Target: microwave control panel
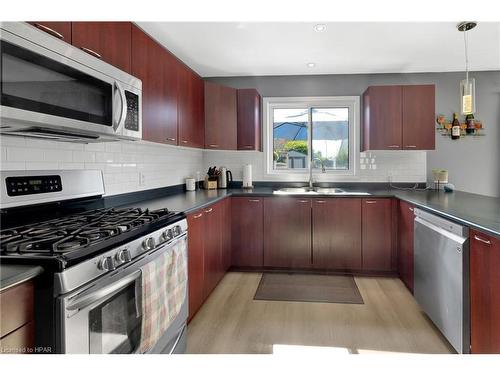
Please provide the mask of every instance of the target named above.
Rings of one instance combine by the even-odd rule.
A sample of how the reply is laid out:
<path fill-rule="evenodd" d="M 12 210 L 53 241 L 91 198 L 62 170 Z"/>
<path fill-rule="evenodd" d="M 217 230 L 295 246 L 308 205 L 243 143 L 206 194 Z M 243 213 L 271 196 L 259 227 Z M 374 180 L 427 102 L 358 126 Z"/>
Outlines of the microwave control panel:
<path fill-rule="evenodd" d="M 125 123 L 125 129 L 135 131 L 139 131 L 139 96 L 129 91 L 125 91 L 125 94 L 127 106 L 127 113 Z"/>
<path fill-rule="evenodd" d="M 10 196 L 18 196 L 62 191 L 61 177 L 57 175 L 45 176 L 27 176 L 7 177 L 6 180 L 7 194 Z"/>

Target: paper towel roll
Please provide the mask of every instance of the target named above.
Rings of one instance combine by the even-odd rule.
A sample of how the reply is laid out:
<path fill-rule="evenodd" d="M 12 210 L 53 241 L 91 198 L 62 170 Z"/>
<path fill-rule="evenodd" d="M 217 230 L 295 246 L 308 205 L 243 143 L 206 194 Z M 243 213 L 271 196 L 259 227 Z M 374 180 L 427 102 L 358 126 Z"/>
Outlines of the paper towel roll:
<path fill-rule="evenodd" d="M 243 188 L 251 188 L 253 187 L 252 182 L 252 165 L 250 164 L 248 164 L 243 167 Z"/>

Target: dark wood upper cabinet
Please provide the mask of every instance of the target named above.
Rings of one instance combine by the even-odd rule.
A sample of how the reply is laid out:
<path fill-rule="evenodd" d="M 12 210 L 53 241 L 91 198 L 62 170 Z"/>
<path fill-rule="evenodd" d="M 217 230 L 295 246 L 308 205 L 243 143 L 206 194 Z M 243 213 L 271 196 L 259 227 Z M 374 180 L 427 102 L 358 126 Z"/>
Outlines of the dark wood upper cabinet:
<path fill-rule="evenodd" d="M 471 352 L 477 354 L 500 354 L 500 251 L 500 238 L 485 234 L 475 230 L 470 230 L 470 283 L 471 345 Z"/>
<path fill-rule="evenodd" d="M 408 289 L 413 293 L 413 264 L 414 254 L 413 249 L 414 227 L 414 206 L 404 201 L 398 201 L 398 235 L 397 239 L 398 247 L 397 245 L 398 253 L 398 271 L 401 279 Z"/>
<path fill-rule="evenodd" d="M 363 151 L 370 150 L 429 150 L 435 148 L 435 127 L 434 123 L 435 109 L 435 85 L 396 85 L 394 86 L 371 86 L 363 93 Z"/>
<path fill-rule="evenodd" d="M 33 21 L 28 23 L 49 34 L 55 37 L 68 43 L 72 43 L 72 31 L 71 22 L 60 22 L 38 21 Z"/>
<path fill-rule="evenodd" d="M 188 269 L 189 291 L 189 319 L 191 319 L 202 305 L 204 300 L 204 253 L 206 217 L 202 209 L 197 212 L 187 215 L 188 227 L 189 227 L 188 246 Z"/>
<path fill-rule="evenodd" d="M 311 268 L 311 199 L 286 197 L 281 198 L 264 198 L 264 266 L 273 267 L 298 268 Z"/>
<path fill-rule="evenodd" d="M 251 150 L 262 151 L 261 139 L 262 137 L 261 110 L 261 97 L 256 89 L 237 89 L 237 150 Z"/>
<path fill-rule="evenodd" d="M 264 198 L 258 197 L 232 197 L 232 211 L 231 218 L 232 224 L 231 228 L 232 234 L 232 265 L 239 267 L 263 267 L 263 245 L 264 237 L 263 216 Z"/>
<path fill-rule="evenodd" d="M 402 87 L 402 148 L 406 150 L 431 150 L 435 149 L 435 85 L 409 85 Z"/>
<path fill-rule="evenodd" d="M 392 271 L 392 243 L 393 239 L 392 200 L 389 198 L 364 198 L 362 201 L 362 248 L 363 270 L 372 271 Z"/>
<path fill-rule="evenodd" d="M 357 198 L 331 198 L 319 199 L 312 200 L 312 252 L 313 267 L 317 269 L 358 270 L 362 269 L 361 238 L 361 199 Z"/>
<path fill-rule="evenodd" d="M 204 81 L 188 67 L 180 64 L 178 68 L 178 119 L 179 145 L 190 147 L 204 148 L 205 143 L 204 116 Z"/>
<path fill-rule="evenodd" d="M 72 22 L 72 44 L 93 56 L 101 59 L 131 74 L 131 42 L 132 22 Z"/>
<path fill-rule="evenodd" d="M 210 149 L 237 150 L 237 90 L 226 86 L 211 82 L 205 81 L 205 91 L 204 95 L 205 103 L 205 148 Z"/>
<path fill-rule="evenodd" d="M 364 129 L 363 140 L 363 150 L 400 150 L 402 137 L 402 114 L 401 107 L 402 103 L 401 90 L 401 86 L 372 86 L 367 89 L 363 95 L 363 125 Z"/>
<path fill-rule="evenodd" d="M 133 24 L 132 29 L 132 69 L 131 74 L 142 80 L 142 103 L 143 107 L 142 115 L 143 139 L 158 143 L 177 144 L 177 67 L 178 63 L 174 56 Z"/>

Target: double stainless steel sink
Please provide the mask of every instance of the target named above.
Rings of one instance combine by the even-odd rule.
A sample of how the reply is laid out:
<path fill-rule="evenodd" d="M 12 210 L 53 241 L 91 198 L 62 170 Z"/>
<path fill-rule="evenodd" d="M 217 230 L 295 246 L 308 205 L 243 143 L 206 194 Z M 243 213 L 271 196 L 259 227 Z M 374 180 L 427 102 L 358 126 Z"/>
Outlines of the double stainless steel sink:
<path fill-rule="evenodd" d="M 310 188 L 306 187 L 299 187 L 295 188 L 284 188 L 276 190 L 272 193 L 282 195 L 342 195 L 371 195 L 367 192 L 347 191 L 342 189 L 336 188 L 330 188 L 316 187 L 311 190 Z"/>

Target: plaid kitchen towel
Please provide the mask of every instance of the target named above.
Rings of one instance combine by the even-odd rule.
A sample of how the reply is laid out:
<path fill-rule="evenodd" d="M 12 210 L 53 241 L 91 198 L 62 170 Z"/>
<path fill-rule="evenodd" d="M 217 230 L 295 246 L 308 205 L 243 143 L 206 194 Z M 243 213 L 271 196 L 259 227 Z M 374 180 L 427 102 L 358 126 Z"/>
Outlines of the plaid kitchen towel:
<path fill-rule="evenodd" d="M 143 316 L 141 330 L 141 337 L 139 346 L 136 353 L 144 353 L 151 349 L 159 340 L 168 328 L 179 312 L 186 296 L 187 290 L 187 268 L 186 241 L 179 241 L 171 250 L 164 253 L 142 267 L 142 312 Z"/>

